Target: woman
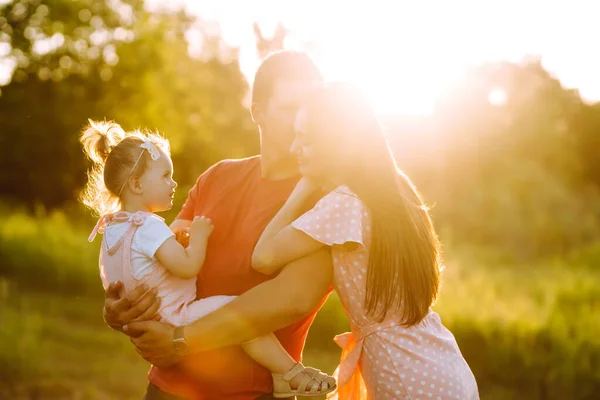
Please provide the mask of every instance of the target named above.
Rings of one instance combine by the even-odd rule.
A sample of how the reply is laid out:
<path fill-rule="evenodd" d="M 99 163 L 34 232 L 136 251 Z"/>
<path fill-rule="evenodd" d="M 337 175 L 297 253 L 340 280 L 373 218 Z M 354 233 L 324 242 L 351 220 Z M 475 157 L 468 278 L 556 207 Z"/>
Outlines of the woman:
<path fill-rule="evenodd" d="M 333 84 L 313 95 L 299 112 L 295 124 L 297 135 L 292 149 L 297 155 L 303 177 L 286 203 L 264 231 L 253 253 L 253 267 L 259 271 L 268 274 L 275 272 L 287 263 L 326 246 L 331 246 L 334 270 L 334 285 L 350 320 L 352 332 L 336 337 L 336 342 L 343 347 L 342 359 L 338 372 L 338 390 L 334 397 L 341 399 L 428 399 L 479 399 L 476 382 L 452 335 L 442 324 L 438 315 L 430 309 L 437 296 L 439 287 L 439 243 L 427 210 L 413 184 L 398 168 L 374 113 L 364 96 L 346 84 Z M 331 191 L 308 211 L 319 187 Z"/>

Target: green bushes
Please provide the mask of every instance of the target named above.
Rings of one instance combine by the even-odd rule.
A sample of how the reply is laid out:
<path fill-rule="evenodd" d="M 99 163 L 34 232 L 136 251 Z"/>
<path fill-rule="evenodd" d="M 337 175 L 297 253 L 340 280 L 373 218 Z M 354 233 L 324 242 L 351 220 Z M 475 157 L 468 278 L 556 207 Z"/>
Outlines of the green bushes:
<path fill-rule="evenodd" d="M 592 245 L 561 259 L 534 262 L 530 264 L 512 263 L 498 253 L 479 247 L 446 249 L 447 265 L 443 275 L 442 293 L 435 307 L 445 324 L 454 334 L 478 381 L 483 399 L 592 399 L 600 390 L 600 333 L 597 320 L 600 313 L 600 274 L 594 266 L 600 252 L 598 245 Z M 78 393 L 86 398 L 139 397 L 147 366 L 131 348 L 128 340 L 105 327 L 101 318 L 102 292 L 97 269 L 98 243 L 88 244 L 87 237 L 94 222 L 91 218 L 76 221 L 60 212 L 34 217 L 21 212 L 2 210 L 0 217 L 0 381 L 4 387 L 39 391 L 60 389 L 73 396 Z M 348 323 L 335 292 L 318 315 L 310 332 L 305 353 L 305 362 L 331 372 L 337 364 L 339 349 L 333 342 L 333 336 L 348 329 Z M 135 376 L 135 382 L 124 383 L 122 376 Z M 114 374 L 113 360 L 118 360 L 118 374 Z"/>
<path fill-rule="evenodd" d="M 64 291 L 75 294 L 82 294 L 86 293 L 97 294 L 101 287 L 98 269 L 98 242 L 91 244 L 87 241 L 88 226 L 90 232 L 93 226 L 92 220 L 88 221 L 89 226 L 75 225 L 69 220 L 65 213 L 55 212 L 45 216 L 33 217 L 22 212 L 12 212 L 2 211 L 0 221 L 0 274 L 17 281 L 22 285 L 32 288 L 57 292 Z"/>

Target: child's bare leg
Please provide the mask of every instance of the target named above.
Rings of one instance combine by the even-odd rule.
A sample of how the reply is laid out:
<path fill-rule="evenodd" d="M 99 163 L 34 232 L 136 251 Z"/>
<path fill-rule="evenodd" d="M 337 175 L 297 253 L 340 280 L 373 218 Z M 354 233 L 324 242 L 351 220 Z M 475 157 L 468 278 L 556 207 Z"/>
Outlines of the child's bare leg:
<path fill-rule="evenodd" d="M 253 340 L 242 345 L 243 348 L 248 355 L 258 363 L 271 371 L 272 373 L 281 375 L 291 371 L 299 363 L 290 356 L 273 333 L 271 333 Z M 317 388 L 321 386 L 322 393 L 327 393 L 322 390 L 332 391 L 335 386 L 335 381 L 331 378 L 317 370 L 309 368 L 298 373 L 288 381 L 290 388 L 296 389 L 304 382 L 305 390 L 309 391 L 313 386 Z M 308 369 L 313 370 L 306 375 Z M 300 367 L 304 370 L 304 365 Z M 305 379 L 308 375 L 308 381 Z"/>
<path fill-rule="evenodd" d="M 243 345 L 245 352 L 258 363 L 272 372 L 277 373 L 285 373 L 295 366 L 297 362 L 290 356 L 273 333 L 271 333 L 253 340 Z"/>

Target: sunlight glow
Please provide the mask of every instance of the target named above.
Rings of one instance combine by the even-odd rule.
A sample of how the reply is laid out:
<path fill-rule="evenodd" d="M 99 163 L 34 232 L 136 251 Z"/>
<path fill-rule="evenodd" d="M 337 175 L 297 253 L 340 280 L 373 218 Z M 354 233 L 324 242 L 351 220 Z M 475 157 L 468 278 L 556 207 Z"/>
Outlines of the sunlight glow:
<path fill-rule="evenodd" d="M 49 53 L 64 44 L 64 36 L 59 33 L 55 33 L 53 36 L 44 38 L 38 39 L 33 42 L 33 47 L 32 49 L 35 54 L 40 55 L 44 55 Z"/>
<path fill-rule="evenodd" d="M 430 114 L 440 93 L 461 78 L 469 68 L 486 61 L 519 61 L 526 55 L 540 55 L 545 68 L 556 75 L 567 88 L 577 88 L 584 99 L 590 101 L 600 100 L 600 80 L 596 77 L 600 69 L 600 57 L 596 57 L 594 38 L 600 34 L 600 25 L 596 23 L 594 2 L 587 0 L 558 0 L 551 2 L 540 0 L 459 0 L 389 1 L 385 0 L 329 1 L 311 0 L 297 1 L 257 0 L 250 2 L 235 0 L 208 0 L 204 1 L 180 0 L 145 0 L 148 8 L 174 8 L 182 5 L 205 21 L 218 23 L 224 40 L 230 45 L 239 48 L 240 65 L 244 74 L 250 82 L 259 63 L 252 24 L 257 21 L 268 38 L 280 21 L 289 31 L 285 47 L 308 51 L 319 64 L 328 80 L 348 80 L 361 87 L 379 112 L 424 115 Z M 34 53 L 45 54 L 64 42 L 61 34 L 34 42 Z M 14 67 L 6 57 L 0 57 L 0 83 L 9 80 Z M 106 42 L 106 32 L 98 32 L 92 39 L 99 44 Z M 490 94 L 490 103 L 502 101 L 498 93 Z M 199 43 L 191 43 L 197 52 Z M 80 15 L 84 20 L 90 15 Z M 7 50 L 0 48 L 1 55 Z"/>
<path fill-rule="evenodd" d="M 17 64 L 17 60 L 12 57 L 2 57 L 0 60 L 0 86 L 7 85 L 11 80 L 13 72 Z"/>
<path fill-rule="evenodd" d="M 329 80 L 350 80 L 365 90 L 378 111 L 429 115 L 440 92 L 460 78 L 471 67 L 486 61 L 519 61 L 528 54 L 541 55 L 544 66 L 559 77 L 567 87 L 578 87 L 584 99 L 600 100 L 600 79 L 595 79 L 600 67 L 600 60 L 591 49 L 595 47 L 593 40 L 600 32 L 600 26 L 595 21 L 594 2 L 586 0 L 559 0 L 552 2 L 540 0 L 454 0 L 395 1 L 377 0 L 348 2 L 339 0 L 321 1 L 317 0 L 291 1 L 259 0 L 244 2 L 235 0 L 179 1 L 147 0 L 148 6 L 185 4 L 189 11 L 220 24 L 224 39 L 230 44 L 240 48 L 240 61 L 243 72 L 251 80 L 259 61 L 256 55 L 252 23 L 258 21 L 267 37 L 281 20 L 290 31 L 285 47 L 308 50 L 322 68 Z"/>
<path fill-rule="evenodd" d="M 500 89 L 494 89 L 489 93 L 488 98 L 489 103 L 494 106 L 503 106 L 506 102 L 507 98 L 506 93 L 504 90 Z"/>

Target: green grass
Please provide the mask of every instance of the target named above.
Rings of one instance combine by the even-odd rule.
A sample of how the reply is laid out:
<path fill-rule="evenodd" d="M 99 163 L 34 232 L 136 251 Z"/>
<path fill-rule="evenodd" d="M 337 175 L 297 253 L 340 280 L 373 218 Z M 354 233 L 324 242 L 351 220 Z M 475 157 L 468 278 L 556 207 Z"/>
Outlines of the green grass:
<path fill-rule="evenodd" d="M 466 358 L 474 371 L 485 398 L 510 399 L 588 399 L 600 390 L 600 341 L 597 318 L 600 313 L 600 273 L 585 262 L 570 265 L 554 261 L 548 261 L 533 265 L 496 265 L 492 267 L 469 263 L 450 265 L 444 277 L 444 285 L 441 297 L 436 307 L 446 325 L 453 331 Z"/>
<path fill-rule="evenodd" d="M 101 316 L 102 301 L 100 297 L 89 298 L 61 293 L 39 293 L 20 290 L 18 286 L 4 281 L 4 292 L 2 312 L 2 322 L 10 329 L 1 329 L 0 337 L 0 398 L 17 398 L 114 399 L 140 399 L 148 366 L 133 349 L 127 338 L 112 331 L 104 325 Z"/>
<path fill-rule="evenodd" d="M 600 257 L 600 247 L 593 246 L 573 253 L 564 259 L 542 260 L 527 265 L 511 262 L 505 257 L 479 249 L 446 249 L 448 260 L 444 273 L 442 292 L 435 307 L 444 322 L 453 332 L 478 381 L 483 399 L 592 399 L 600 390 L 600 338 L 597 321 L 600 314 L 600 273 L 594 264 Z M 61 213 L 34 216 L 0 211 L 0 398 L 140 399 L 144 389 L 148 366 L 133 349 L 127 338 L 108 329 L 101 319 L 102 292 L 97 269 L 97 244 L 89 244 L 86 239 L 93 220 L 73 221 Z M 305 363 L 330 372 L 336 367 L 340 351 L 331 339 L 349 327 L 334 294 L 319 314 L 310 332 L 305 353 Z"/>
<path fill-rule="evenodd" d="M 26 398 L 95 399 L 141 399 L 147 382 L 146 376 L 150 366 L 139 357 L 126 337 L 113 331 L 104 324 L 101 317 L 102 299 L 81 297 L 54 293 L 39 293 L 19 290 L 15 284 L 4 280 L 2 284 L 4 288 L 0 317 L 4 328 L 0 332 L 0 399 Z M 305 353 L 305 363 L 332 372 L 340 358 L 332 341 L 329 348 L 312 345 Z"/>

